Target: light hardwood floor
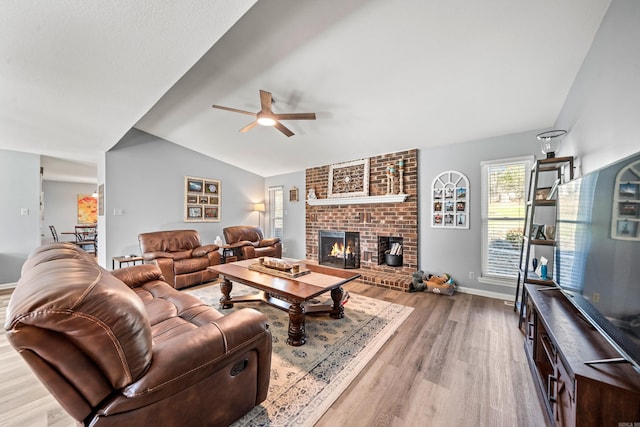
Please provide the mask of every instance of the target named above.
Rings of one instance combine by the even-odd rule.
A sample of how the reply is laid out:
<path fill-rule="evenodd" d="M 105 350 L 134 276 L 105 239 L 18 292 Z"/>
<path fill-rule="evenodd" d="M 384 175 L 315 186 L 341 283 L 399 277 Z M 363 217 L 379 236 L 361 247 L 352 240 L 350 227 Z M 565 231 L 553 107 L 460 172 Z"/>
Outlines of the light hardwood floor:
<path fill-rule="evenodd" d="M 451 297 L 422 293 L 406 293 L 351 282 L 346 288 L 351 292 L 414 307 L 413 313 L 319 421 L 315 426 L 432 426 L 436 427 L 471 426 L 545 426 L 546 422 L 524 354 L 522 334 L 517 330 L 517 319 L 512 306 L 505 305 L 503 301 L 459 293 Z M 4 326 L 0 335 L 0 426 L 21 426 L 63 427 L 75 425 L 32 373 L 15 350 L 6 342 Z M 0 296 L 0 317 L 3 325 L 10 292 L 2 292 Z"/>

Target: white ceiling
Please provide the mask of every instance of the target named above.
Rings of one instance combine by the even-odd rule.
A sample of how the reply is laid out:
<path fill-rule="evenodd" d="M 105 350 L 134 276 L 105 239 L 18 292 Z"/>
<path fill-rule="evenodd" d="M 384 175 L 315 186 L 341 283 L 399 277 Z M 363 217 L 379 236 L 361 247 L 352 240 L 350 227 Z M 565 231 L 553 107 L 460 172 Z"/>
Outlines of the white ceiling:
<path fill-rule="evenodd" d="M 106 2 L 29 0 L 0 1 L 0 148 L 43 154 L 56 158 L 93 163 L 133 127 L 266 177 L 311 167 L 411 148 L 424 148 L 549 127 L 553 125 L 608 6 L 610 0 L 488 0 L 480 2 L 471 0 L 350 0 L 299 1 L 295 0 L 194 1 L 124 0 Z M 318 120 L 283 122 L 296 134 L 289 139 L 273 128 L 257 127 L 247 133 L 237 132 L 253 119 L 249 116 L 210 108 L 212 103 L 255 112 L 259 109 L 259 89 L 273 92 L 275 112 L 316 112 Z"/>

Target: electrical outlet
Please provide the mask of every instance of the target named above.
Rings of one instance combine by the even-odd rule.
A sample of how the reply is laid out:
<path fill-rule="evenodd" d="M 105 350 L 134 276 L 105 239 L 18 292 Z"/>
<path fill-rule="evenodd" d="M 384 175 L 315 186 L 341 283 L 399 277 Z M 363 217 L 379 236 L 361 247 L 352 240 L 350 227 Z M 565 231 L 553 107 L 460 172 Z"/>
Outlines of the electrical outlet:
<path fill-rule="evenodd" d="M 600 294 L 596 292 L 595 291 L 592 295 L 592 301 L 595 303 L 599 303 L 600 298 Z"/>
<path fill-rule="evenodd" d="M 20 212 L 21 216 L 28 216 L 29 214 L 29 209 L 27 208 L 21 208 L 21 211 Z"/>
<path fill-rule="evenodd" d="M 469 279 L 474 280 L 475 278 L 475 272 L 469 272 Z"/>

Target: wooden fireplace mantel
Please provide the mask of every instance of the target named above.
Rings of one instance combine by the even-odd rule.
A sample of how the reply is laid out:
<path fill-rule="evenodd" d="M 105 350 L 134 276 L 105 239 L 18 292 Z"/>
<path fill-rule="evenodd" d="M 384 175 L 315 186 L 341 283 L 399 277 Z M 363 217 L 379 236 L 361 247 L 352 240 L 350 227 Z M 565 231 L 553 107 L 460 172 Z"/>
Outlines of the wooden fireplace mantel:
<path fill-rule="evenodd" d="M 311 206 L 342 205 L 353 204 L 363 204 L 386 203 L 397 203 L 404 202 L 408 196 L 408 194 L 396 194 L 394 195 L 370 196 L 347 197 L 316 199 L 306 199 L 307 203 Z"/>

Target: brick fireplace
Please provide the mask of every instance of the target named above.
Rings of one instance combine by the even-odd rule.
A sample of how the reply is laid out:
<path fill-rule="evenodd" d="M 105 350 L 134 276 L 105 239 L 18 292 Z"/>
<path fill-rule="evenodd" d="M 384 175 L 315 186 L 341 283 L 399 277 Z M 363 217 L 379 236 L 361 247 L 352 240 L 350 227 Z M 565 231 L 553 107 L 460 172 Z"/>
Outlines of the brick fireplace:
<path fill-rule="evenodd" d="M 412 273 L 418 269 L 418 204 L 417 149 L 413 149 L 369 158 L 369 199 L 358 199 L 356 203 L 344 203 L 343 199 L 333 204 L 333 199 L 321 205 L 312 206 L 306 202 L 306 259 L 319 260 L 319 233 L 326 230 L 359 233 L 360 271 L 364 282 L 373 285 L 404 290 L 408 289 Z M 309 190 L 313 188 L 318 200 L 327 199 L 330 165 L 306 169 L 306 184 L 305 197 L 309 194 Z M 403 192 L 408 197 L 402 202 L 388 202 L 385 197 L 376 197 L 387 195 L 389 187 L 387 176 L 389 164 L 395 167 L 394 195 L 400 192 L 398 166 L 401 159 L 404 165 Z M 401 257 L 384 257 L 395 243 L 401 245 Z"/>

